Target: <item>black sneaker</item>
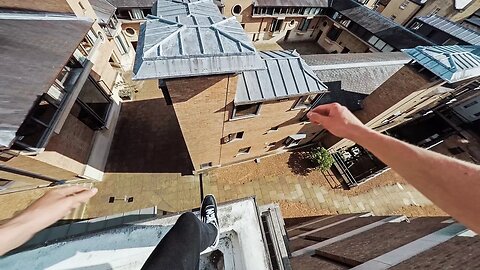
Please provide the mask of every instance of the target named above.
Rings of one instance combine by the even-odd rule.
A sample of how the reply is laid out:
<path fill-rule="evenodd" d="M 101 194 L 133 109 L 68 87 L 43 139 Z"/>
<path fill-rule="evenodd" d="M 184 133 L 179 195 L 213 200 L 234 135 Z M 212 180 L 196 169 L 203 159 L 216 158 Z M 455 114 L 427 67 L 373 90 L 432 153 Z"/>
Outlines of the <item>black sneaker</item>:
<path fill-rule="evenodd" d="M 217 212 L 217 204 L 214 196 L 212 195 L 208 195 L 204 197 L 200 211 L 201 218 L 202 222 L 209 224 L 212 224 L 217 229 L 217 233 L 216 238 L 214 242 L 210 247 L 210 248 L 214 249 L 217 247 L 219 240 L 219 226 Z"/>

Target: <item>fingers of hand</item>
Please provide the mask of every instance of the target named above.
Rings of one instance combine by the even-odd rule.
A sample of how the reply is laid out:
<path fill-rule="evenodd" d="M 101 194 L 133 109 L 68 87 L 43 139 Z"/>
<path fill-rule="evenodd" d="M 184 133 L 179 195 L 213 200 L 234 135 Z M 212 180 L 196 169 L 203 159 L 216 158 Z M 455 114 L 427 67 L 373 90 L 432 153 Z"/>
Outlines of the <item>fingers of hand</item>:
<path fill-rule="evenodd" d="M 312 123 L 319 124 L 323 125 L 328 118 L 327 116 L 322 115 L 312 111 L 308 113 L 307 116 Z"/>
<path fill-rule="evenodd" d="M 66 187 L 56 188 L 50 191 L 51 192 L 60 196 L 64 197 L 68 196 L 84 191 L 89 190 L 88 188 L 80 186 L 68 186 L 70 187 Z"/>
<path fill-rule="evenodd" d="M 80 203 L 84 203 L 86 202 L 98 192 L 98 189 L 94 188 L 93 189 L 89 189 L 73 194 L 67 198 L 70 198 L 68 199 L 72 200 L 73 204 Z"/>

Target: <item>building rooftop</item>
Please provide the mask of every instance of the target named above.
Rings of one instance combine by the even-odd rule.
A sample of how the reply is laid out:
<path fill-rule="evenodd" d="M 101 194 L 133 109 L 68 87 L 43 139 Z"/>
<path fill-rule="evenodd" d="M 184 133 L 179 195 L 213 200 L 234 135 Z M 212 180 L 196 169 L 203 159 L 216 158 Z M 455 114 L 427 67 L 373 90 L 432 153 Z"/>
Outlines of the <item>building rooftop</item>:
<path fill-rule="evenodd" d="M 179 20 L 178 22 L 186 24 L 194 24 L 194 19 L 199 20 L 208 20 L 213 19 L 216 23 L 225 19 L 225 18 L 219 11 L 218 7 L 216 5 L 212 5 L 210 0 L 179 0 L 177 1 L 159 1 L 155 2 L 153 9 L 153 13 L 158 17 L 173 21 Z M 209 24 L 208 23 L 197 23 L 200 24 Z"/>
<path fill-rule="evenodd" d="M 417 20 L 423 23 L 427 24 L 440 30 L 465 42 L 471 45 L 480 45 L 480 33 L 476 32 L 461 25 L 450 21 L 448 19 L 435 15 L 427 17 L 418 17 Z"/>
<path fill-rule="evenodd" d="M 264 68 L 258 53 L 238 21 L 233 17 L 227 19 L 221 15 L 219 10 L 213 2 L 208 0 L 191 3 L 173 0 L 169 1 L 159 0 L 157 4 L 157 16 L 148 16 L 146 22 L 141 25 L 137 53 L 134 68 L 134 80 L 157 79 L 162 79 L 233 73 Z M 203 15 L 211 11 L 209 15 Z"/>
<path fill-rule="evenodd" d="M 368 8 L 352 0 L 341 0 L 343 1 L 334 0 L 332 3 L 332 8 L 364 28 L 396 49 L 410 48 L 421 45 L 434 45 L 434 44 L 417 34 L 385 17 L 379 13 Z"/>
<path fill-rule="evenodd" d="M 330 1 L 328 0 L 254 0 L 253 2 L 255 7 L 328 7 Z"/>
<path fill-rule="evenodd" d="M 55 231 L 64 238 L 50 242 L 0 258 L 0 269 L 69 269 L 73 268 L 92 269 L 140 269 L 155 247 L 175 223 L 181 214 L 160 217 L 146 221 L 135 221 L 135 217 L 130 214 L 128 218 L 129 222 L 125 223 L 126 219 L 121 215 L 113 216 L 108 220 L 100 218 L 90 222 L 88 226 L 76 227 L 84 229 L 84 234 L 63 236 L 59 229 Z M 247 198 L 238 201 L 221 204 L 218 208 L 218 213 L 220 228 L 220 240 L 217 248 L 223 255 L 225 270 L 242 269 L 269 269 L 270 257 L 267 251 L 267 246 L 264 240 L 258 209 L 254 198 Z M 200 269 L 218 269 L 213 266 L 209 256 L 213 250 L 207 249 L 202 255 L 200 261 Z M 285 245 L 282 238 L 275 245 Z M 272 227 L 271 234 L 280 237 L 276 235 Z"/>
<path fill-rule="evenodd" d="M 475 77 L 480 76 L 480 46 L 462 46 L 455 45 L 451 46 L 436 46 L 426 47 L 420 46 L 413 49 L 408 49 L 402 50 L 413 59 L 439 77 L 451 83 L 457 82 Z"/>
<path fill-rule="evenodd" d="M 253 103 L 304 95 L 321 93 L 326 92 L 327 88 L 317 77 L 313 71 L 295 51 L 267 51 L 259 53 L 263 60 L 264 69 L 260 70 L 243 72 L 239 77 L 235 101 L 237 105 Z"/>
<path fill-rule="evenodd" d="M 99 20 L 98 24 L 107 24 L 112 16 L 115 14 L 116 8 L 115 6 L 114 6 L 106 0 L 89 0 L 89 1 Z"/>
<path fill-rule="evenodd" d="M 152 8 L 154 4 L 155 0 L 108 0 L 111 4 L 117 8 Z"/>
<path fill-rule="evenodd" d="M 0 13 L 0 38 L 3 48 L 0 53 L 0 98 L 2 105 L 0 112 L 0 147 L 10 147 L 16 137 L 16 133 L 40 95 L 47 91 L 76 48 L 89 30 L 93 22 L 89 19 L 76 17 L 71 15 L 65 15 L 42 13 Z"/>

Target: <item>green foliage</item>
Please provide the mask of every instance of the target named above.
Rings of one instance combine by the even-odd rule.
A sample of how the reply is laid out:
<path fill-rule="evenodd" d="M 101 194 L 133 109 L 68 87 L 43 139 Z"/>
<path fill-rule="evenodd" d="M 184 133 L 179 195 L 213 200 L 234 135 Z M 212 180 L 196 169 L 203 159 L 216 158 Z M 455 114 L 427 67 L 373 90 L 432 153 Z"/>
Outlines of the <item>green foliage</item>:
<path fill-rule="evenodd" d="M 313 148 L 309 155 L 310 160 L 315 164 L 316 168 L 322 171 L 323 172 L 327 171 L 330 169 L 334 162 L 334 160 L 331 154 L 325 148 L 321 147 L 318 147 L 314 149 Z"/>

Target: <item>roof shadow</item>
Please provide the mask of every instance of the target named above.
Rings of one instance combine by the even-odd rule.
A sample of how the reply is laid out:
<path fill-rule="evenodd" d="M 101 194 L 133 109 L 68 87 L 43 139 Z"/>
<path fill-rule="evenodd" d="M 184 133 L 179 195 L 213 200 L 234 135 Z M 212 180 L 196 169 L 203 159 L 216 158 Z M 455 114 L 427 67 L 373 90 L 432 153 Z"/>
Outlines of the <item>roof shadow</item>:
<path fill-rule="evenodd" d="M 148 100 L 136 101 L 123 103 L 105 171 L 111 173 L 180 173 L 183 175 L 191 175 L 194 169 L 183 135 L 174 110 L 173 106 L 167 105 L 164 98 L 157 98 Z"/>

